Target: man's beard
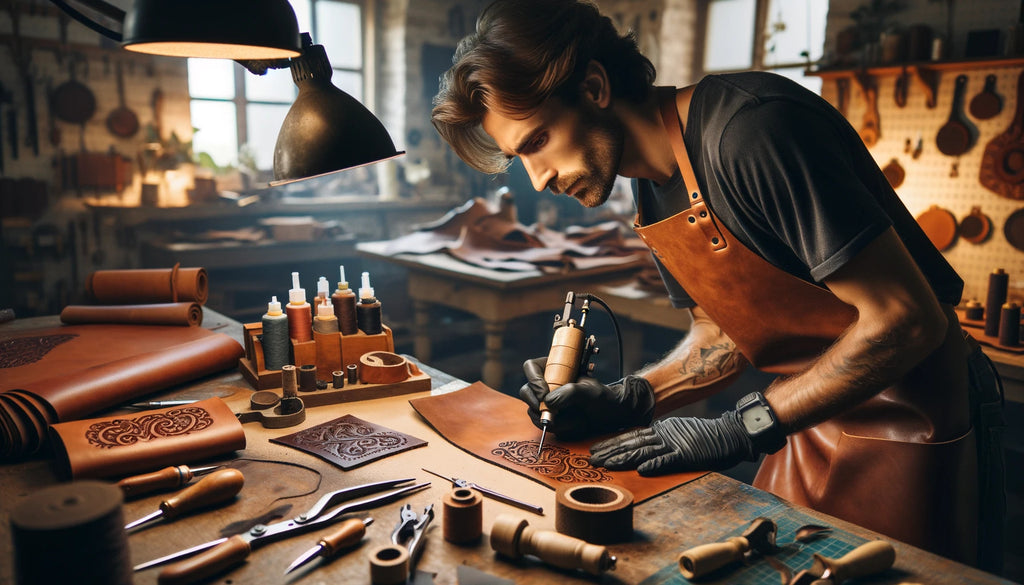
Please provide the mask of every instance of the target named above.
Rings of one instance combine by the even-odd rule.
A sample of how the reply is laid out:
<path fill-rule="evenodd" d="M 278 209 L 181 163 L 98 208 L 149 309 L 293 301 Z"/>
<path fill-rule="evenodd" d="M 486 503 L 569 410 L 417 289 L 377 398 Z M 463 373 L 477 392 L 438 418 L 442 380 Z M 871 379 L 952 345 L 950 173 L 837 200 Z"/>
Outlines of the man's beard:
<path fill-rule="evenodd" d="M 583 141 L 583 156 L 584 170 L 559 180 L 558 191 L 565 193 L 571 190 L 576 190 L 574 196 L 583 206 L 592 208 L 603 204 L 609 197 L 614 186 L 623 151 L 623 130 L 617 119 L 610 115 L 588 114 L 582 117 L 581 124 L 590 129 Z"/>

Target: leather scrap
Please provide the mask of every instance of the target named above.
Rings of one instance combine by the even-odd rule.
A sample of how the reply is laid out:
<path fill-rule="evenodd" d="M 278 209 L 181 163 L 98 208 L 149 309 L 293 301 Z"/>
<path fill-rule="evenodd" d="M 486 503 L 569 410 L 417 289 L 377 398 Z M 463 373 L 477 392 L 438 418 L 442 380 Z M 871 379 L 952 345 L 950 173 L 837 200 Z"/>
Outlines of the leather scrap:
<path fill-rule="evenodd" d="M 339 418 L 287 435 L 272 439 L 272 442 L 295 448 L 317 456 L 342 468 L 348 470 L 385 457 L 427 445 L 426 441 L 358 418 L 352 415 L 346 415 Z"/>
<path fill-rule="evenodd" d="M 480 381 L 467 387 L 447 394 L 410 400 L 410 404 L 435 430 L 453 444 L 475 456 L 555 489 L 563 485 L 579 483 L 611 483 L 625 488 L 634 494 L 636 504 L 704 475 L 705 471 L 668 474 L 654 477 L 642 477 L 635 471 L 614 471 L 590 466 L 588 447 L 603 437 L 574 442 L 564 442 L 549 434 L 539 460 L 537 454 L 540 432 L 529 419 L 526 405 L 519 400 L 491 389 Z"/>
<path fill-rule="evenodd" d="M 74 479 L 125 476 L 169 466 L 199 461 L 245 448 L 246 442 L 243 427 L 226 403 L 221 398 L 210 398 L 192 404 L 125 415 L 112 416 L 55 424 L 50 427 L 58 476 Z"/>
<path fill-rule="evenodd" d="M 61 311 L 60 318 L 63 323 L 72 324 L 116 323 L 143 325 L 164 325 L 201 326 L 203 314 L 201 305 L 194 302 L 179 302 L 177 303 L 165 303 L 122 305 L 68 305 Z"/>

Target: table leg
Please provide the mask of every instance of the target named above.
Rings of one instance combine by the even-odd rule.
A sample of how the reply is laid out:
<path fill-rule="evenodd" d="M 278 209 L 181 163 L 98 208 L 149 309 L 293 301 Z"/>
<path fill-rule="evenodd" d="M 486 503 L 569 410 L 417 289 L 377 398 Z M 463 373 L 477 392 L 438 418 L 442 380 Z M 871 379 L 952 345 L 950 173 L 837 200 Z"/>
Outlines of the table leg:
<path fill-rule="evenodd" d="M 503 338 L 507 322 L 484 320 L 485 346 L 485 359 L 482 372 L 482 379 L 485 384 L 496 390 L 501 390 L 504 372 L 501 356 L 503 343 Z"/>
<path fill-rule="evenodd" d="M 425 301 L 413 300 L 412 304 L 414 313 L 413 332 L 414 354 L 417 359 L 423 362 L 429 362 L 431 358 L 430 315 L 429 309 L 431 305 Z"/>

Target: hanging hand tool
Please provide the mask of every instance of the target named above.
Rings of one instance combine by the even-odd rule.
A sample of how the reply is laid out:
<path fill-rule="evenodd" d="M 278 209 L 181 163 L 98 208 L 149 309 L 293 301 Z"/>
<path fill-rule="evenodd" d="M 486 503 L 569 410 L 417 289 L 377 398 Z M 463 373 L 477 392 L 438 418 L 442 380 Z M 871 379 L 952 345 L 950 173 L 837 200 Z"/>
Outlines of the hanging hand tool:
<path fill-rule="evenodd" d="M 369 525 L 374 521 L 371 517 L 362 520 L 353 518 L 345 521 L 333 532 L 323 536 L 315 546 L 309 549 L 292 562 L 285 571 L 286 575 L 317 557 L 331 558 L 342 550 L 353 546 L 362 540 Z"/>
<path fill-rule="evenodd" d="M 837 585 L 851 579 L 857 579 L 880 573 L 893 566 L 895 559 L 895 548 L 887 541 L 875 540 L 862 544 L 838 559 L 834 559 L 815 554 L 811 567 L 797 573 L 788 585 L 809 585 L 813 583 L 824 585 Z"/>
<path fill-rule="evenodd" d="M 527 503 L 481 486 L 467 480 L 447 477 L 424 468 L 420 468 L 424 471 L 431 474 L 451 482 L 455 487 L 475 489 L 482 494 L 497 501 L 516 507 L 541 515 L 543 515 L 543 507 Z"/>
<path fill-rule="evenodd" d="M 594 336 L 587 336 L 584 328 L 586 319 L 590 309 L 589 298 L 583 300 L 579 322 L 570 317 L 575 303 L 575 293 L 570 291 L 566 294 L 565 304 L 561 315 L 556 314 L 553 325 L 554 333 L 543 376 L 548 386 L 548 391 L 552 391 L 567 383 L 575 382 L 581 374 L 589 372 L 592 367 L 589 360 L 598 350 Z M 537 456 L 539 461 L 548 427 L 553 417 L 545 403 L 541 402 L 540 406 L 542 434 L 538 445 Z"/>
<path fill-rule="evenodd" d="M 186 465 L 178 465 L 165 468 L 155 472 L 127 477 L 117 483 L 126 499 L 138 497 L 156 491 L 168 491 L 182 486 L 188 483 L 194 478 L 216 470 L 223 466 L 217 465 L 204 467 L 192 468 Z"/>
<path fill-rule="evenodd" d="M 429 482 L 393 489 L 401 484 L 414 481 L 413 477 L 350 487 L 327 493 L 308 511 L 298 516 L 269 525 L 259 524 L 243 534 L 217 539 L 135 566 L 133 570 L 138 571 L 199 553 L 203 553 L 165 568 L 159 575 L 160 585 L 172 585 L 190 583 L 218 573 L 231 567 L 245 559 L 254 549 L 266 544 L 331 524 L 343 514 L 375 507 L 429 486 Z M 341 502 L 389 488 L 385 493 L 344 504 L 337 505 Z"/>
<path fill-rule="evenodd" d="M 172 519 L 186 513 L 197 509 L 224 502 L 236 496 L 243 486 L 244 478 L 241 472 L 236 469 L 227 468 L 213 473 L 169 499 L 162 501 L 158 510 L 126 525 L 124 530 L 133 530 L 160 519 Z"/>

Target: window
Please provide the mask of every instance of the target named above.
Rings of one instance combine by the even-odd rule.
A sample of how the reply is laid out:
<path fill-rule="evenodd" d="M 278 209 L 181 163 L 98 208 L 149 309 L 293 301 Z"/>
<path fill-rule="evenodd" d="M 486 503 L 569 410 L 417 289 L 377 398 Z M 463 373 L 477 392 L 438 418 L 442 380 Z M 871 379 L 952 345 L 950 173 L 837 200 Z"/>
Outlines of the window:
<path fill-rule="evenodd" d="M 188 59 L 188 76 L 192 127 L 196 129 L 193 140 L 193 152 L 206 154 L 220 167 L 239 164 L 240 148 L 246 151 L 241 157 L 261 171 L 269 171 L 273 166 L 273 153 L 279 129 L 297 93 L 289 69 L 270 70 L 263 76 L 253 75 L 233 61 L 220 59 Z M 366 101 L 364 26 L 365 10 L 362 0 L 290 0 L 298 20 L 300 32 L 310 32 L 314 43 L 323 45 L 334 69 L 332 83 L 362 102 Z"/>
<path fill-rule="evenodd" d="M 822 56 L 829 0 L 705 0 L 703 7 L 705 38 L 700 67 L 704 74 L 748 70 L 769 70 L 789 77 L 819 94 L 822 80 L 818 77 L 804 77 L 803 72 L 809 63 L 819 60 Z"/>

